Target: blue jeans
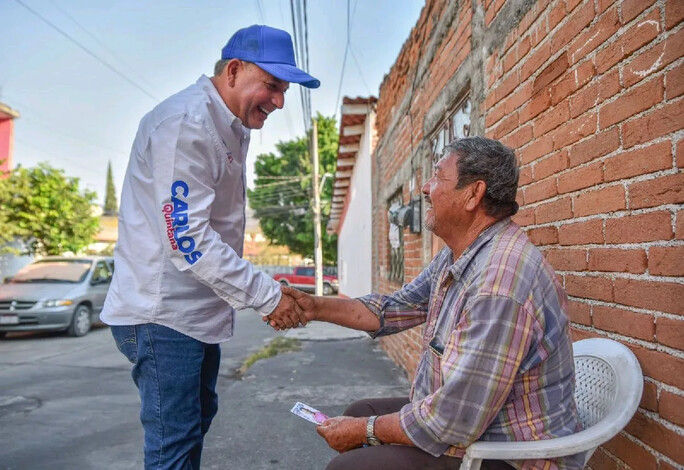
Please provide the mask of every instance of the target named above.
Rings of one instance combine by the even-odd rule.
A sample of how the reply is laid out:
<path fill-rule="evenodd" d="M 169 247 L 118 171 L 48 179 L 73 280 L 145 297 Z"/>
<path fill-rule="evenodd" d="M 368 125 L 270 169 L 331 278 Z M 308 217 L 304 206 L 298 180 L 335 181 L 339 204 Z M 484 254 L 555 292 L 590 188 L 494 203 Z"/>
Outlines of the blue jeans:
<path fill-rule="evenodd" d="M 164 326 L 149 323 L 129 326 L 112 326 L 111 331 L 119 350 L 133 364 L 132 377 L 139 390 L 141 401 L 140 417 L 144 431 L 144 451 L 145 469 L 166 470 L 198 470 L 200 466 L 203 439 L 218 409 L 218 398 L 215 391 L 220 361 L 220 345 L 203 343 Z"/>

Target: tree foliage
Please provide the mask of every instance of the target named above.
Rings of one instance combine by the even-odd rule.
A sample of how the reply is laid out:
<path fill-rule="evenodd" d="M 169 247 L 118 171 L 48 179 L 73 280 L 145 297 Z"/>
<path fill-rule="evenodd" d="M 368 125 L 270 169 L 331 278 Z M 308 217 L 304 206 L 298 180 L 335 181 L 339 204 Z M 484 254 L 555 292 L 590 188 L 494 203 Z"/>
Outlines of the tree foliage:
<path fill-rule="evenodd" d="M 0 180 L 0 242 L 6 242 L 17 239 L 21 240 L 26 248 L 25 254 L 34 255 L 58 255 L 68 251 L 77 252 L 92 242 L 99 227 L 98 219 L 92 215 L 92 205 L 96 197 L 94 192 L 80 189 L 78 178 L 66 177 L 62 171 L 43 163 L 33 168 L 18 167 L 10 172 L 9 177 Z"/>
<path fill-rule="evenodd" d="M 107 170 L 106 191 L 105 196 L 104 207 L 103 211 L 104 215 L 115 215 L 118 211 L 118 207 L 113 176 L 111 166 L 111 161 L 109 161 Z"/>
<path fill-rule="evenodd" d="M 256 181 L 254 190 L 248 190 L 249 203 L 260 223 L 263 233 L 273 244 L 287 246 L 291 252 L 310 258 L 314 258 L 314 248 L 312 166 L 307 137 L 301 137 L 296 139 L 276 144 L 276 153 L 258 154 L 255 166 Z M 338 130 L 334 117 L 323 117 L 319 112 L 317 116 L 318 124 L 319 173 L 322 178 L 325 173 L 334 174 L 335 169 L 338 141 Z M 332 194 L 332 177 L 328 177 L 321 193 L 321 213 L 323 260 L 325 264 L 337 264 L 337 235 L 327 235 L 325 228 L 330 213 Z"/>

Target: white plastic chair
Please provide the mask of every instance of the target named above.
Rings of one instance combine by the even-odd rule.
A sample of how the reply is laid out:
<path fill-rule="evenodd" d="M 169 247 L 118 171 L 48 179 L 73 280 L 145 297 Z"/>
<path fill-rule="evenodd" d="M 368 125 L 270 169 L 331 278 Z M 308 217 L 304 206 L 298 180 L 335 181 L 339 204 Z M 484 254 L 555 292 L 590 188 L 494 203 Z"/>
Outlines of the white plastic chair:
<path fill-rule="evenodd" d="M 553 439 L 519 442 L 476 442 L 467 448 L 459 470 L 479 470 L 483 459 L 492 460 L 518 460 L 551 458 L 583 453 L 585 465 L 597 447 L 611 439 L 625 427 L 637 410 L 643 392 L 643 378 L 641 368 L 634 354 L 625 346 L 613 340 L 601 338 L 593 338 L 579 341 L 573 344 L 576 375 L 575 398 L 583 430 L 575 434 Z"/>

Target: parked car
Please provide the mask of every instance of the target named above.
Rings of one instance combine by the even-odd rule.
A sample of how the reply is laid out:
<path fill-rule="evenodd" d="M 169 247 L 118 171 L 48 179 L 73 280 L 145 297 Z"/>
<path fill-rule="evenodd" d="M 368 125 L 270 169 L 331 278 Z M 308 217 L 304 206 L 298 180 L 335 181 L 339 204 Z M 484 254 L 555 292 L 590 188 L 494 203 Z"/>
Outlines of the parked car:
<path fill-rule="evenodd" d="M 306 266 L 298 266 L 293 269 L 291 273 L 278 273 L 273 276 L 274 279 L 284 285 L 291 286 L 304 291 L 315 292 L 315 268 Z M 329 274 L 333 272 L 329 270 L 326 273 L 326 267 L 324 267 L 323 280 L 323 295 L 331 295 L 338 292 L 339 285 L 337 275 Z"/>
<path fill-rule="evenodd" d="M 114 268 L 113 257 L 88 256 L 86 257 L 47 257 L 32 263 L 19 270 L 12 278 L 6 279 L 4 284 L 0 285 L 0 337 L 6 336 L 8 332 L 33 331 L 66 330 L 70 336 L 82 336 L 88 333 L 94 321 L 98 321 L 111 280 Z"/>

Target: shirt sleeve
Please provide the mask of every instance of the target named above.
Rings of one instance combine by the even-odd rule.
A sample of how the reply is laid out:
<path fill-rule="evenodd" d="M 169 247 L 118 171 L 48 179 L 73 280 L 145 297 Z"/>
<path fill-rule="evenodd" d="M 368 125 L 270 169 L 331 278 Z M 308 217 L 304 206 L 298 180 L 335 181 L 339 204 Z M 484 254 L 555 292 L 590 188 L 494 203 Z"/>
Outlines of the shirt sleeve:
<path fill-rule="evenodd" d="M 465 448 L 481 436 L 502 408 L 510 392 L 521 364 L 528 352 L 535 332 L 533 316 L 519 303 L 507 297 L 491 296 L 482 296 L 475 299 L 471 306 L 463 311 L 455 328 L 450 335 L 441 358 L 432 358 L 438 364 L 442 386 L 432 394 L 404 406 L 400 412 L 400 421 L 402 428 L 416 446 L 435 456 L 442 455 L 450 445 Z M 424 354 L 438 354 L 429 348 Z"/>
<path fill-rule="evenodd" d="M 280 301 L 281 293 L 278 284 L 269 276 L 254 269 L 251 263 L 242 259 L 221 237 L 210 225 L 211 210 L 220 173 L 218 145 L 201 119 L 182 115 L 170 118 L 159 126 L 166 126 L 162 133 L 158 129 L 151 134 L 148 144 L 148 163 L 153 173 L 154 196 L 159 212 L 157 223 L 159 229 L 158 236 L 168 258 L 177 269 L 188 274 L 209 287 L 220 297 L 235 309 L 253 308 L 263 315 L 270 314 Z"/>
<path fill-rule="evenodd" d="M 390 295 L 372 294 L 358 298 L 365 306 L 379 318 L 381 327 L 377 330 L 368 334 L 373 338 L 394 334 L 412 328 L 425 322 L 427 317 L 431 290 L 432 279 L 438 263 L 437 259 L 442 257 L 437 256 L 413 281 L 405 285 L 399 290 Z"/>

